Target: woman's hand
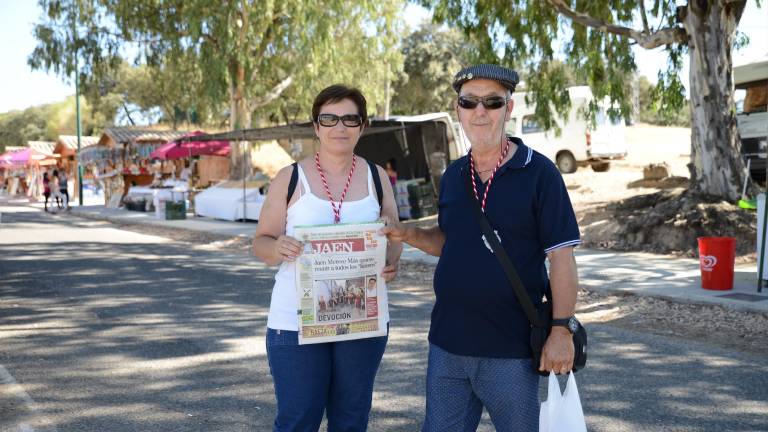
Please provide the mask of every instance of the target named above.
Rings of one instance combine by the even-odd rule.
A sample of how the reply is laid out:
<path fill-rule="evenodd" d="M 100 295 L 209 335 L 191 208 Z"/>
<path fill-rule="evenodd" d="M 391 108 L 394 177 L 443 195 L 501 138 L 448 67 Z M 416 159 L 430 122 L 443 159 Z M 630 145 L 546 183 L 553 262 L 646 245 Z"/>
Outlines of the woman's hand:
<path fill-rule="evenodd" d="M 281 257 L 283 261 L 293 262 L 302 252 L 302 243 L 292 237 L 284 235 L 280 235 L 276 240 L 274 244 L 276 254 Z"/>
<path fill-rule="evenodd" d="M 393 280 L 396 276 L 398 271 L 398 263 L 396 262 L 397 263 L 386 265 L 382 270 L 382 278 L 386 281 L 384 282 L 389 282 Z"/>

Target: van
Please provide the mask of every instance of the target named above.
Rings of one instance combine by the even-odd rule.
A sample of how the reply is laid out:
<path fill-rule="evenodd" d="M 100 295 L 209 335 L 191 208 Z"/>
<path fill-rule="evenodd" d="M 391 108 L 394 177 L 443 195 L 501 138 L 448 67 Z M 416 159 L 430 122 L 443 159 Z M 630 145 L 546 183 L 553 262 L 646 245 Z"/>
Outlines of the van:
<path fill-rule="evenodd" d="M 736 89 L 745 90 L 745 97 L 742 103 L 737 104 L 737 127 L 742 147 L 742 155 L 749 164 L 751 177 L 756 181 L 766 181 L 766 153 L 768 149 L 768 58 L 756 62 L 734 67 L 734 82 Z"/>
<path fill-rule="evenodd" d="M 590 89 L 587 85 L 568 88 L 571 102 L 571 107 L 567 118 L 555 118 L 555 122 L 561 128 L 561 133 L 558 137 L 554 130 L 545 130 L 539 126 L 534 117 L 535 105 L 528 105 L 525 101 L 526 93 L 513 93 L 514 106 L 512 115 L 505 128 L 508 134 L 521 138 L 526 145 L 541 153 L 553 161 L 562 173 L 574 173 L 578 167 L 590 166 L 594 172 L 604 172 L 609 170 L 611 161 L 623 159 L 627 156 L 625 133 L 625 125 L 622 119 L 612 120 L 607 114 L 608 103 L 601 103 L 594 129 L 590 126 L 581 111 L 586 109 L 593 97 Z"/>

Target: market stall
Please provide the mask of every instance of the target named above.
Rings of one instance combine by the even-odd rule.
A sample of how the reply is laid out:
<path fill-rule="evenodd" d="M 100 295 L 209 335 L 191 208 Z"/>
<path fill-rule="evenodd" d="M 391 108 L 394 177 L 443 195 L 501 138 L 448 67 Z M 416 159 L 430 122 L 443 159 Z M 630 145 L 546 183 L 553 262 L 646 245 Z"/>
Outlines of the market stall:
<path fill-rule="evenodd" d="M 242 181 L 228 181 L 222 182 L 199 193 L 195 197 L 195 215 L 200 216 L 232 221 L 239 220 L 258 220 L 265 199 L 260 190 L 267 182 L 265 179 L 260 181 L 250 181 L 245 183 L 245 188 Z"/>

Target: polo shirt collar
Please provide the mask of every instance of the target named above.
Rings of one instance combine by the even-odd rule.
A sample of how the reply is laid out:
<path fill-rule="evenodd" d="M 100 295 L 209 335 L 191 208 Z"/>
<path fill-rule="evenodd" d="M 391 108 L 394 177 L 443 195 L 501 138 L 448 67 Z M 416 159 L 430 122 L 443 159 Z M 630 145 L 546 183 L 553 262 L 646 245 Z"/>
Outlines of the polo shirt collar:
<path fill-rule="evenodd" d="M 533 154 L 533 150 L 524 144 L 520 138 L 509 136 L 506 138 L 518 146 L 516 151 L 510 160 L 500 167 L 499 172 L 502 172 L 511 169 L 521 169 L 526 167 L 531 162 Z M 464 162 L 464 169 L 469 169 L 469 158 L 468 156 Z"/>

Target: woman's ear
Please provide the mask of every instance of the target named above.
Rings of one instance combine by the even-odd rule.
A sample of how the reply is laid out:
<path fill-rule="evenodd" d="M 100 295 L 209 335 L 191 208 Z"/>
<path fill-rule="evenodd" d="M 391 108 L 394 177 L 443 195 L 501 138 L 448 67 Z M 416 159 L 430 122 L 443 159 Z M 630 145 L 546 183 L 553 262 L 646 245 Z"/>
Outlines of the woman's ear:
<path fill-rule="evenodd" d="M 313 128 L 315 133 L 315 137 L 319 139 L 319 128 L 318 123 L 314 122 L 313 123 Z"/>

